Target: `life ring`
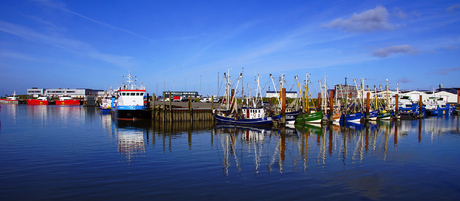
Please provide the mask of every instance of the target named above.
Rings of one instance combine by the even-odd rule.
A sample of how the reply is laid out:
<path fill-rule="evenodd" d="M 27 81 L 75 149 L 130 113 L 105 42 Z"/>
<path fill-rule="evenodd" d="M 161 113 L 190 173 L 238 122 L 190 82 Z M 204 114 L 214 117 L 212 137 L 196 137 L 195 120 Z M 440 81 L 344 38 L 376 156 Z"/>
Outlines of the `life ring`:
<path fill-rule="evenodd" d="M 256 114 L 254 112 L 253 117 L 256 117 Z"/>

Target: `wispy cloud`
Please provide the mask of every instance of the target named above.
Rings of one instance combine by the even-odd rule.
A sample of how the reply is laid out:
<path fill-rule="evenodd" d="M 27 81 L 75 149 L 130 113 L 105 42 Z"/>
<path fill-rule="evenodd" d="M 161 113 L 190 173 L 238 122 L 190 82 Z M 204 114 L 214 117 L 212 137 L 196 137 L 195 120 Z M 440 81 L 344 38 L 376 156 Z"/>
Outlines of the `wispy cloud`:
<path fill-rule="evenodd" d="M 382 6 L 377 6 L 373 9 L 371 9 L 361 13 L 354 13 L 350 18 L 346 19 L 341 19 L 341 18 L 334 20 L 331 22 L 323 25 L 323 26 L 342 30 L 346 32 L 374 32 L 380 30 L 390 30 L 394 28 L 394 26 L 388 22 L 388 18 L 389 14 L 386 8 Z"/>
<path fill-rule="evenodd" d="M 392 54 L 400 53 L 415 54 L 419 53 L 420 52 L 412 47 L 413 46 L 407 45 L 398 45 L 396 46 L 391 46 L 375 50 L 372 53 L 373 56 L 380 57 L 386 57 Z"/>
<path fill-rule="evenodd" d="M 90 21 L 104 26 L 107 27 L 117 30 L 133 35 L 137 37 L 145 39 L 150 41 L 154 42 L 156 41 L 125 29 L 119 27 L 113 26 L 109 24 L 95 20 L 86 16 L 80 14 L 67 9 L 65 4 L 61 3 L 59 3 L 49 0 L 34 0 L 46 6 L 61 10 L 62 11 L 72 14 Z"/>
<path fill-rule="evenodd" d="M 460 4 L 456 4 L 456 5 L 451 6 L 446 9 L 446 12 L 451 12 L 455 11 L 455 10 L 460 8 Z"/>
<path fill-rule="evenodd" d="M 451 68 L 439 68 L 435 69 L 435 73 L 434 71 L 435 74 L 439 74 L 443 75 L 448 74 L 455 71 L 460 71 L 460 67 L 455 67 Z"/>
<path fill-rule="evenodd" d="M 395 8 L 394 9 L 393 14 L 397 16 L 397 17 L 401 19 L 405 19 L 407 16 L 407 14 L 401 9 L 397 7 Z"/>
<path fill-rule="evenodd" d="M 72 39 L 62 37 L 55 34 L 48 34 L 36 32 L 35 30 L 24 27 L 19 25 L 8 23 L 9 22 L 0 21 L 0 31 L 14 35 L 26 40 L 38 43 L 42 43 L 50 45 L 76 54 L 85 56 L 103 61 L 108 62 L 114 65 L 125 68 L 132 68 L 135 64 L 132 57 L 126 56 L 113 55 L 101 53 L 94 48 L 90 45 L 84 42 Z M 16 55 L 17 58 L 20 55 Z M 10 55 L 11 57 L 15 55 Z"/>
<path fill-rule="evenodd" d="M 9 58 L 24 60 L 33 61 L 38 61 L 41 59 L 20 53 L 15 52 L 8 50 L 0 50 L 0 57 Z"/>

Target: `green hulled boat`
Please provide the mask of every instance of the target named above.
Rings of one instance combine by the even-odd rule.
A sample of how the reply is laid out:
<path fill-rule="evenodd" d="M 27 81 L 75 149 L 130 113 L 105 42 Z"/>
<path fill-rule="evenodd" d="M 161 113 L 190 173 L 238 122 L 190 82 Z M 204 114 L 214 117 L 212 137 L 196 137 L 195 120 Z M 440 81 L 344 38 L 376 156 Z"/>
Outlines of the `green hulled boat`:
<path fill-rule="evenodd" d="M 304 122 L 307 123 L 321 123 L 321 121 L 323 117 L 323 111 L 319 111 L 317 112 L 313 112 L 309 114 L 300 114 L 296 119 L 296 124 L 303 124 Z"/>

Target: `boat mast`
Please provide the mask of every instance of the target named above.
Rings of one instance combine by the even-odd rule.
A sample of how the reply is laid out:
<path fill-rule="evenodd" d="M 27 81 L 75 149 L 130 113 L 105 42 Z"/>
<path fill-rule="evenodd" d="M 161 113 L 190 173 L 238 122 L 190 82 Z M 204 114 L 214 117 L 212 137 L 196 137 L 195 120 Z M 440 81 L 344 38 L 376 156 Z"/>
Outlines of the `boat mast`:
<path fill-rule="evenodd" d="M 386 106 L 389 111 L 389 94 L 388 87 L 389 89 L 388 84 L 388 79 L 386 79 Z"/>
<path fill-rule="evenodd" d="M 306 108 L 305 108 L 308 115 L 309 113 L 309 89 L 308 80 L 310 75 L 307 72 L 306 74 L 306 86 L 305 84 L 306 92 L 306 96 L 305 98 L 306 102 L 305 106 L 306 104 Z"/>
<path fill-rule="evenodd" d="M 127 85 L 127 89 L 131 89 L 132 90 L 134 89 L 134 85 L 130 83 L 138 81 L 137 80 L 137 76 L 133 77 L 131 75 L 131 70 L 129 70 L 129 72 L 128 76 L 124 77 L 126 76 L 122 76 L 125 78 L 128 78 Z M 132 78 L 136 79 L 133 81 L 131 81 L 131 77 Z"/>
<path fill-rule="evenodd" d="M 258 73 L 257 78 L 257 85 L 256 96 L 256 100 L 254 104 L 254 107 L 256 107 L 256 103 L 258 100 L 260 96 L 260 101 L 263 102 L 262 100 L 261 93 L 261 89 L 259 79 L 260 79 L 260 75 Z"/>
<path fill-rule="evenodd" d="M 232 110 L 231 113 L 236 110 L 237 106 L 235 107 L 233 107 L 233 105 L 237 105 L 234 103 L 235 98 L 235 94 L 232 98 L 231 103 L 232 103 L 232 108 L 231 106 Z M 235 88 L 236 89 L 238 89 L 239 82 L 242 77 L 242 73 L 241 72 L 238 78 L 237 84 Z"/>

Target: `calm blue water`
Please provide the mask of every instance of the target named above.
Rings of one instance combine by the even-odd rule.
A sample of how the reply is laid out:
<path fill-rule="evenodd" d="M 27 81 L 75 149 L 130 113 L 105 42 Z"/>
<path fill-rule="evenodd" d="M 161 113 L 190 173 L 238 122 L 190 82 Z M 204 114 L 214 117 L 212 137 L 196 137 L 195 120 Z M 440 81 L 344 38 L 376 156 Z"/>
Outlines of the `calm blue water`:
<path fill-rule="evenodd" d="M 220 125 L 214 126 L 211 122 L 164 124 L 153 124 L 149 122 L 114 122 L 109 115 L 100 115 L 98 108 L 47 106 L 3 105 L 0 110 L 0 200 L 130 200 L 134 199 L 153 200 L 326 200 L 457 200 L 460 195 L 460 137 L 458 116 L 425 119 L 420 121 L 378 122 L 367 127 L 356 125 L 321 127 L 312 126 L 301 128 L 274 129 L 268 128 L 250 128 Z"/>

